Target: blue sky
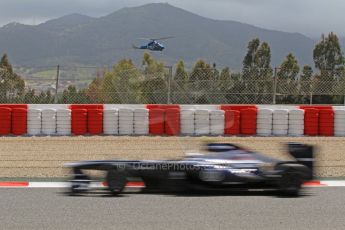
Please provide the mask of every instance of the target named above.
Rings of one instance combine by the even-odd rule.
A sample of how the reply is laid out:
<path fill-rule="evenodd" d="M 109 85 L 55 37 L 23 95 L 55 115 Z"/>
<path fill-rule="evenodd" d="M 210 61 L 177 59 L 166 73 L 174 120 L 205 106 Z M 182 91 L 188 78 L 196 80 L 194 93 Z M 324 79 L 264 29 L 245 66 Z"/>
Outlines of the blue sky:
<path fill-rule="evenodd" d="M 162 0 L 173 5 L 203 16 L 216 19 L 234 20 L 270 29 L 292 32 L 297 32 L 302 33 L 311 37 L 318 37 L 323 33 L 327 33 L 333 31 L 341 36 L 345 36 L 345 0 Z M 73 13 L 79 13 L 96 17 L 105 15 L 124 7 L 138 6 L 143 4 L 163 1 L 151 0 L 0 0 L 0 26 L 14 21 L 26 24 L 38 24 L 50 19 Z"/>

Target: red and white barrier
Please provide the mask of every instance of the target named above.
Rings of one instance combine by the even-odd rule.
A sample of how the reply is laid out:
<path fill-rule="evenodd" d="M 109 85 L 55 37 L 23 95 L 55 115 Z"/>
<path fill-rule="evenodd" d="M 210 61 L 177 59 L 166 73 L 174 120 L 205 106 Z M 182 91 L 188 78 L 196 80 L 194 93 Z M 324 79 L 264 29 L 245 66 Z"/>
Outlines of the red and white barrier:
<path fill-rule="evenodd" d="M 286 136 L 345 136 L 345 107 L 329 106 L 305 106 L 241 105 L 103 105 L 99 104 L 93 105 L 23 105 L 1 104 L 0 109 L 0 135 L 119 135 L 215 135 Z"/>

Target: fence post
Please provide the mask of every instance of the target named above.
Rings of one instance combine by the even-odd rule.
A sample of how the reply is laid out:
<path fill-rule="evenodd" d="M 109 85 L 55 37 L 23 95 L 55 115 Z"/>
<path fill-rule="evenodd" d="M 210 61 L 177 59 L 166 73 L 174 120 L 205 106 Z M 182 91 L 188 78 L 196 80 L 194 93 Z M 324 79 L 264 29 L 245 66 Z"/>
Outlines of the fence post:
<path fill-rule="evenodd" d="M 277 91 L 276 93 L 277 87 L 277 69 L 275 66 L 274 70 L 273 83 L 273 102 L 271 103 L 276 104 L 276 95 Z"/>
<path fill-rule="evenodd" d="M 167 104 L 171 104 L 171 89 L 172 73 L 172 66 L 166 66 L 167 69 L 168 67 L 168 84 L 167 99 Z"/>
<path fill-rule="evenodd" d="M 55 93 L 54 102 L 56 105 L 58 102 L 58 91 L 59 77 L 60 67 L 61 66 L 57 65 L 56 81 L 55 89 Z"/>

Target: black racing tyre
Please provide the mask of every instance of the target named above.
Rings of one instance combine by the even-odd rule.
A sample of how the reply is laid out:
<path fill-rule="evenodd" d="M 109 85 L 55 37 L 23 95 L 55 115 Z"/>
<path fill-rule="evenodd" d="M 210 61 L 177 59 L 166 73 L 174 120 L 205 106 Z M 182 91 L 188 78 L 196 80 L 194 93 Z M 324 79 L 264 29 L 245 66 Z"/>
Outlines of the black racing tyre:
<path fill-rule="evenodd" d="M 280 180 L 278 184 L 278 188 L 281 195 L 286 196 L 295 197 L 299 196 L 300 191 L 302 187 L 303 181 L 300 174 L 296 170 L 292 169 L 288 169 L 283 172 Z"/>
<path fill-rule="evenodd" d="M 126 172 L 121 170 L 112 169 L 108 171 L 106 178 L 108 189 L 111 193 L 113 195 L 117 195 L 121 193 L 124 189 L 128 181 L 127 178 L 127 174 Z"/>
<path fill-rule="evenodd" d="M 84 174 L 82 174 L 74 177 L 70 182 L 71 182 L 70 193 L 72 195 L 76 195 L 78 194 L 87 192 L 89 190 L 89 186 L 91 181 L 90 177 Z"/>

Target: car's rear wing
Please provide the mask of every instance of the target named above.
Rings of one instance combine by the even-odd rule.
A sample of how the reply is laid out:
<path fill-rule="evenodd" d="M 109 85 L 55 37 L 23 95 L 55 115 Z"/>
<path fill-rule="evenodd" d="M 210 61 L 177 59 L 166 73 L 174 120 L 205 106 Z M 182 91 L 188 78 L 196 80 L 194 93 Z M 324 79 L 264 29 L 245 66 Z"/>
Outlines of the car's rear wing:
<path fill-rule="evenodd" d="M 314 147 L 311 145 L 304 144 L 300 143 L 299 143 L 292 142 L 288 143 L 288 150 L 289 154 L 295 158 L 297 162 L 298 162 L 306 166 L 310 169 L 312 174 L 311 177 L 312 178 L 313 178 L 314 172 Z"/>

